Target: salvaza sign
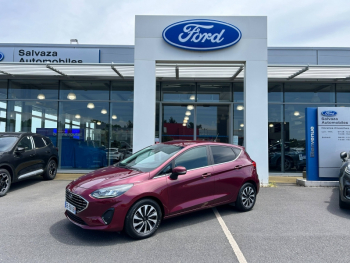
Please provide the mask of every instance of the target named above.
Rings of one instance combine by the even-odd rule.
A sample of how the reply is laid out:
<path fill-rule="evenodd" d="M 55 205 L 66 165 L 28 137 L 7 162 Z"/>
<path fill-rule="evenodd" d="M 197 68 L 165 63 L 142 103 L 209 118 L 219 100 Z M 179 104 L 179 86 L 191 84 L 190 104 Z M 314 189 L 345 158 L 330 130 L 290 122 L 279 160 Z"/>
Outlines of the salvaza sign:
<path fill-rule="evenodd" d="M 225 22 L 215 20 L 201 19 L 195 19 L 193 20 L 187 20 L 178 22 L 170 25 L 164 29 L 162 35 L 164 40 L 169 44 L 179 48 L 200 51 L 208 51 L 226 48 L 238 43 L 242 36 L 241 31 L 235 26 Z"/>
<path fill-rule="evenodd" d="M 72 48 L 35 48 L 28 47 L 24 48 L 14 48 L 14 62 L 52 63 L 99 63 L 99 49 Z"/>

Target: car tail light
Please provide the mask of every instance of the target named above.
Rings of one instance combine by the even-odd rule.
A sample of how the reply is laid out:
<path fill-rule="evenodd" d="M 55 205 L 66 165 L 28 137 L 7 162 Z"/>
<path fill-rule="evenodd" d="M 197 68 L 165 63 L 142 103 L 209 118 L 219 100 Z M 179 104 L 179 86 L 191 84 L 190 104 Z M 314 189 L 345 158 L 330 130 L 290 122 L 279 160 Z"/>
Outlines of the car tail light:
<path fill-rule="evenodd" d="M 256 168 L 256 162 L 254 161 L 252 161 L 252 165 Z"/>

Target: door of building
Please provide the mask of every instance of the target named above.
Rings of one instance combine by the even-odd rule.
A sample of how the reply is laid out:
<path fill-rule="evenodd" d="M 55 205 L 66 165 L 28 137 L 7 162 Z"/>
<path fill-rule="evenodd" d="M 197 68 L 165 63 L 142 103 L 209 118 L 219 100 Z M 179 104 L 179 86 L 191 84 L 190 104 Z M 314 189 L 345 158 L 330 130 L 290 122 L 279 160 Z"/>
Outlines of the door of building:
<path fill-rule="evenodd" d="M 162 104 L 162 121 L 161 119 L 162 129 L 161 141 L 164 142 L 174 140 L 203 140 L 230 143 L 230 129 L 232 122 L 230 119 L 230 105 L 222 104 L 223 105 L 200 104 L 194 105 L 180 104 L 174 105 Z"/>

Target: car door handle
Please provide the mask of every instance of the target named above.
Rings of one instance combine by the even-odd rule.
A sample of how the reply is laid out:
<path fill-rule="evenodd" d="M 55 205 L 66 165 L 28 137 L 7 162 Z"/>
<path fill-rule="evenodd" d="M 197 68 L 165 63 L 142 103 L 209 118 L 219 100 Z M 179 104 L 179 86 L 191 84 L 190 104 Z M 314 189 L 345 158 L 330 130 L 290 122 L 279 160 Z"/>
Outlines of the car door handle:
<path fill-rule="evenodd" d="M 30 154 L 30 157 L 34 156 L 36 154 Z"/>
<path fill-rule="evenodd" d="M 211 173 L 210 172 L 202 174 L 202 177 L 205 178 L 211 176 Z"/>
<path fill-rule="evenodd" d="M 240 165 L 237 165 L 233 168 L 236 169 L 240 169 L 244 166 Z"/>
<path fill-rule="evenodd" d="M 46 151 L 47 155 L 48 154 L 52 153 L 50 151 Z"/>

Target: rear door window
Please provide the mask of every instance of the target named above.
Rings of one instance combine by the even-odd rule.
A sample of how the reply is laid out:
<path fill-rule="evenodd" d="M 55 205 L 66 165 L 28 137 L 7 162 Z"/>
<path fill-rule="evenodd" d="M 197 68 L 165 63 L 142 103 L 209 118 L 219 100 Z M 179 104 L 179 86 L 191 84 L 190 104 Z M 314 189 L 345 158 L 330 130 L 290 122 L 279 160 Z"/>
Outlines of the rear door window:
<path fill-rule="evenodd" d="M 38 136 L 33 136 L 34 141 L 35 145 L 36 150 L 37 149 L 45 147 L 46 145 L 43 139 L 44 138 L 42 138 Z"/>
<path fill-rule="evenodd" d="M 207 149 L 204 145 L 204 147 L 197 147 L 189 150 L 184 153 L 175 160 L 175 167 L 180 166 L 182 166 L 189 170 L 198 168 L 208 166 L 208 160 Z"/>
<path fill-rule="evenodd" d="M 233 161 L 237 156 L 231 147 L 214 146 L 210 146 L 211 150 L 213 156 L 214 164 L 218 164 L 228 162 Z"/>

